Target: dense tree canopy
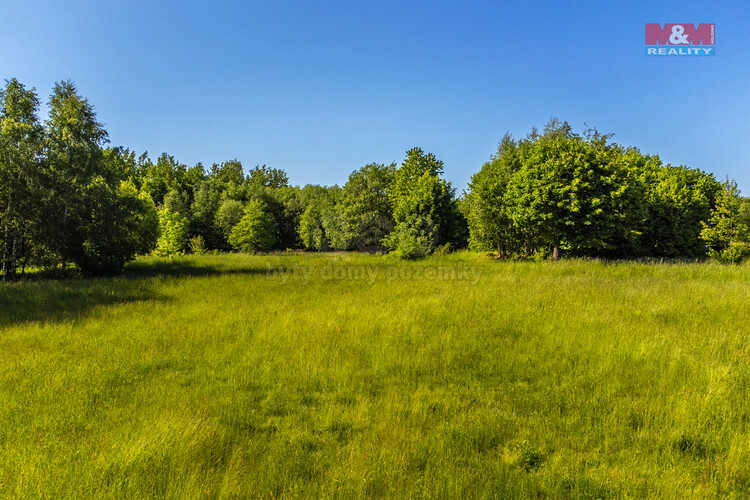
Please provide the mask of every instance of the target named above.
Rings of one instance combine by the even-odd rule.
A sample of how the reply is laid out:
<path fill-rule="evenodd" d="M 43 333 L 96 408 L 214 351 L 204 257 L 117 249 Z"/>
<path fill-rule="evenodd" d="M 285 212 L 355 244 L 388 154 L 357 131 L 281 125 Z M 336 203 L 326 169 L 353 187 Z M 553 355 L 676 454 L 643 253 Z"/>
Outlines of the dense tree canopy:
<path fill-rule="evenodd" d="M 448 182 L 439 177 L 443 172 L 443 162 L 439 160 L 431 153 L 426 154 L 419 148 L 414 148 L 406 152 L 406 157 L 400 168 L 395 171 L 394 178 L 388 188 L 389 201 L 392 207 L 395 226 L 394 234 L 409 234 L 427 230 L 430 235 L 429 239 L 435 246 L 449 244 L 459 247 L 465 243 L 465 221 L 458 207 L 455 197 L 455 191 Z M 386 242 L 394 251 L 403 239 L 399 238 L 388 238 Z"/>
<path fill-rule="evenodd" d="M 396 163 L 388 165 L 371 163 L 351 173 L 346 184 L 342 188 L 340 203 L 340 215 L 349 232 L 349 247 L 360 250 L 373 250 L 381 248 L 381 242 L 392 230 L 394 226 L 392 208 L 388 200 L 388 187 L 393 181 L 396 168 Z"/>
<path fill-rule="evenodd" d="M 256 199 L 249 202 L 245 208 L 243 217 L 240 220 L 233 228 L 229 237 L 229 242 L 234 249 L 244 252 L 261 252 L 270 250 L 276 242 L 276 232 L 273 224 L 273 220 L 262 201 Z"/>
<path fill-rule="evenodd" d="M 334 248 L 332 243 L 340 241 L 340 235 L 328 234 L 334 229 L 329 222 L 330 214 L 334 211 L 341 194 L 341 190 L 338 186 L 328 187 L 313 185 L 306 185 L 300 193 L 301 202 L 304 207 L 299 223 L 299 236 L 305 248 L 309 250 L 326 250 Z"/>
<path fill-rule="evenodd" d="M 733 263 L 738 263 L 750 254 L 750 200 L 741 198 L 736 182 L 727 180 L 723 185 L 723 190 L 718 194 L 716 203 L 707 222 L 702 222 L 703 227 L 700 236 L 705 242 L 711 257 L 722 262 Z"/>
<path fill-rule="evenodd" d="M 565 252 L 572 255 L 631 257 L 649 256 L 672 257 L 698 257 L 706 251 L 699 237 L 702 222 L 707 220 L 720 187 L 714 177 L 699 170 L 662 165 L 658 157 L 645 156 L 633 148 L 625 148 L 609 142 L 609 137 L 590 129 L 584 136 L 573 133 L 568 123 L 552 120 L 541 134 L 534 132 L 518 142 L 506 134 L 496 153 L 472 179 L 467 199 L 471 246 L 476 249 L 494 250 L 505 256 Z"/>
<path fill-rule="evenodd" d="M 66 81 L 55 85 L 49 103 L 49 116 L 42 129 L 36 118 L 38 103 L 34 91 L 27 92 L 16 80 L 10 80 L 4 89 L 3 124 L 0 142 L 3 150 L 0 170 L 9 174 L 1 189 L 6 192 L 8 203 L 5 219 L 8 237 L 3 242 L 5 277 L 14 274 L 20 255 L 24 265 L 28 262 L 48 266 L 71 263 L 88 275 L 120 271 L 127 260 L 150 248 L 151 243 L 140 238 L 153 239 L 154 227 L 153 202 L 140 194 L 129 182 L 134 172 L 132 155 L 124 150 L 103 150 L 108 135 L 97 119 L 93 108 L 86 99 L 80 96 L 74 84 Z"/>
<path fill-rule="evenodd" d="M 40 207 L 36 191 L 40 181 L 41 167 L 38 159 L 43 139 L 43 130 L 37 116 L 39 101 L 34 89 L 28 90 L 15 79 L 11 79 L 0 93 L 0 228 L 2 232 L 0 246 L 2 253 L 2 276 L 4 281 L 8 275 L 14 276 L 20 260 L 24 262 L 31 247 L 35 234 L 39 229 L 39 215 Z"/>
<path fill-rule="evenodd" d="M 104 147 L 109 139 L 92 106 L 68 80 L 56 84 L 49 101 L 49 118 L 42 124 L 38 117 L 39 101 L 36 92 L 12 78 L 0 92 L 0 251 L 3 281 L 30 265 L 57 269 L 72 264 L 85 274 L 115 273 L 138 254 L 153 252 L 170 255 L 186 251 L 226 250 L 261 251 L 294 249 L 382 251 L 389 248 L 397 257 L 419 258 L 438 249 L 470 247 L 475 250 L 491 250 L 503 257 L 560 255 L 618 257 L 699 257 L 708 254 L 720 260 L 737 262 L 750 252 L 750 200 L 741 197 L 735 183 L 727 182 L 723 187 L 708 173 L 687 167 L 662 164 L 658 156 L 644 155 L 635 148 L 620 146 L 593 129 L 577 135 L 567 123 L 552 118 L 540 134 L 535 130 L 519 141 L 506 134 L 491 157 L 471 179 L 467 192 L 458 200 L 450 183 L 443 179 L 443 162 L 418 147 L 408 150 L 401 165 L 370 163 L 352 172 L 344 186 L 292 186 L 285 171 L 262 165 L 246 170 L 238 159 L 215 163 L 207 170 L 199 163 L 190 168 L 165 152 L 153 160 L 122 147 Z"/>
<path fill-rule="evenodd" d="M 514 228 L 504 200 L 510 180 L 515 172 L 519 170 L 521 165 L 517 144 L 507 133 L 501 141 L 496 154 L 491 157 L 489 162 L 485 163 L 481 170 L 472 176 L 469 186 L 469 192 L 466 198 L 466 212 L 469 229 L 469 244 L 472 249 L 493 249 L 503 256 L 509 256 L 516 250 L 519 244 L 520 236 Z"/>

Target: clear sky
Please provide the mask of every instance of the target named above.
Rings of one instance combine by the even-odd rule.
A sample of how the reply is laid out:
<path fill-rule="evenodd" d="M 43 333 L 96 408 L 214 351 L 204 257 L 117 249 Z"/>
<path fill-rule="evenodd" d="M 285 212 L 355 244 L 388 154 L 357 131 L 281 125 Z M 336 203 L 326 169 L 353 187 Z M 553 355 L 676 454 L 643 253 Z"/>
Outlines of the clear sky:
<path fill-rule="evenodd" d="M 110 135 L 111 143 L 156 156 L 165 151 L 188 165 L 238 159 L 248 168 L 260 163 L 286 170 L 294 184 L 343 184 L 351 171 L 371 162 L 401 162 L 406 150 L 417 145 L 445 162 L 445 176 L 461 191 L 493 152 L 506 130 L 519 138 L 556 115 L 580 131 L 587 125 L 616 135 L 614 140 L 662 157 L 663 161 L 700 168 L 738 181 L 745 194 L 750 194 L 750 1 L 460 1 L 295 1 L 281 0 L 224 2 L 166 1 L 5 1 L 0 9 L 0 80 L 14 77 L 37 90 L 45 103 L 55 81 L 71 79 L 92 103 Z M 645 23 L 716 23 L 716 57 L 657 58 L 645 56 Z"/>

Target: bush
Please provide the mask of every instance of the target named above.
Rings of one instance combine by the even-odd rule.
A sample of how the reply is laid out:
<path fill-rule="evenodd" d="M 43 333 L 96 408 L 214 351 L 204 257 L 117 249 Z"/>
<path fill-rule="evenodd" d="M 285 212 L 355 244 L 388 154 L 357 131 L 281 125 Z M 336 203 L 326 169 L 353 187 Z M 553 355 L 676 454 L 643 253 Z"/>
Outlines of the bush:
<path fill-rule="evenodd" d="M 447 255 L 453 252 L 455 250 L 454 249 L 450 242 L 448 242 L 436 248 L 433 253 L 436 255 L 442 256 Z"/>
<path fill-rule="evenodd" d="M 750 248 L 741 244 L 735 244 L 721 250 L 709 250 L 708 255 L 713 259 L 722 264 L 739 264 L 749 256 L 750 256 Z"/>
<path fill-rule="evenodd" d="M 389 236 L 384 239 L 384 244 L 390 248 L 395 256 L 402 259 L 417 259 L 425 257 L 434 251 L 437 240 L 437 231 L 430 217 L 425 217 L 412 215 L 402 222 L 396 225 L 395 229 Z"/>
<path fill-rule="evenodd" d="M 197 255 L 201 255 L 205 254 L 207 250 L 204 238 L 200 234 L 190 239 L 188 243 L 189 248 L 192 253 Z"/>
<path fill-rule="evenodd" d="M 158 232 L 158 216 L 152 200 L 147 194 L 138 192 L 130 182 L 122 182 L 118 189 L 114 189 L 99 178 L 87 186 L 86 192 L 90 204 L 87 210 L 90 214 L 90 222 L 82 226 L 85 239 L 75 261 L 84 275 L 98 275 L 122 272 L 125 263 L 133 259 L 138 253 L 147 253 L 154 249 Z"/>

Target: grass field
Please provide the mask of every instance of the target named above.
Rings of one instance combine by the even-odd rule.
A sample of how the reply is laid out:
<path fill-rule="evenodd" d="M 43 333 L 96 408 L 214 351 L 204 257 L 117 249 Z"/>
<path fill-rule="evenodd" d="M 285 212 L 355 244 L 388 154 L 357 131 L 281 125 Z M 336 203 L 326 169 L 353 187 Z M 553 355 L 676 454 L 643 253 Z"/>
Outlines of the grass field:
<path fill-rule="evenodd" d="M 497 262 L 462 253 L 405 264 L 380 256 L 345 254 L 287 254 L 270 256 L 229 255 L 139 260 L 129 266 L 125 277 L 95 280 L 31 281 L 0 287 L 0 496 L 11 498 L 173 498 L 302 497 L 551 498 L 744 497 L 750 492 L 750 266 L 726 267 L 709 264 L 611 264 L 594 261 Z"/>

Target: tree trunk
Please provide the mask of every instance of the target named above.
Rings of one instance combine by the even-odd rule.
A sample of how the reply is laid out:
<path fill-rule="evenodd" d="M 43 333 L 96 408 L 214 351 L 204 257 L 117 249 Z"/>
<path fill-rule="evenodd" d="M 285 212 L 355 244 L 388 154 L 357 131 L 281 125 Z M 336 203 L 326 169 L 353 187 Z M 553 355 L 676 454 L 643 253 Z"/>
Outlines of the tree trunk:
<path fill-rule="evenodd" d="M 19 244 L 20 248 L 19 252 L 21 256 L 25 256 L 26 246 L 26 241 L 24 237 L 22 236 Z M 25 274 L 26 258 L 22 258 L 21 263 L 21 277 L 23 278 Z"/>
<path fill-rule="evenodd" d="M 6 214 L 6 218 L 4 230 L 3 248 L 2 265 L 2 282 L 6 282 L 8 273 L 8 251 L 9 229 L 9 219 L 11 211 L 12 203 L 12 195 L 9 195 L 8 204 Z"/>
<path fill-rule="evenodd" d="M 5 229 L 3 243 L 2 267 L 2 283 L 6 282 L 7 278 L 7 250 L 8 228 L 6 224 Z"/>
<path fill-rule="evenodd" d="M 16 279 L 15 278 L 17 267 L 17 244 L 18 240 L 16 231 L 14 231 L 12 241 L 13 239 L 12 246 L 12 259 L 11 264 L 8 269 L 12 279 Z"/>
<path fill-rule="evenodd" d="M 553 248 L 552 256 L 552 260 L 555 261 L 559 260 L 560 258 L 560 251 L 559 244 L 556 244 Z"/>

